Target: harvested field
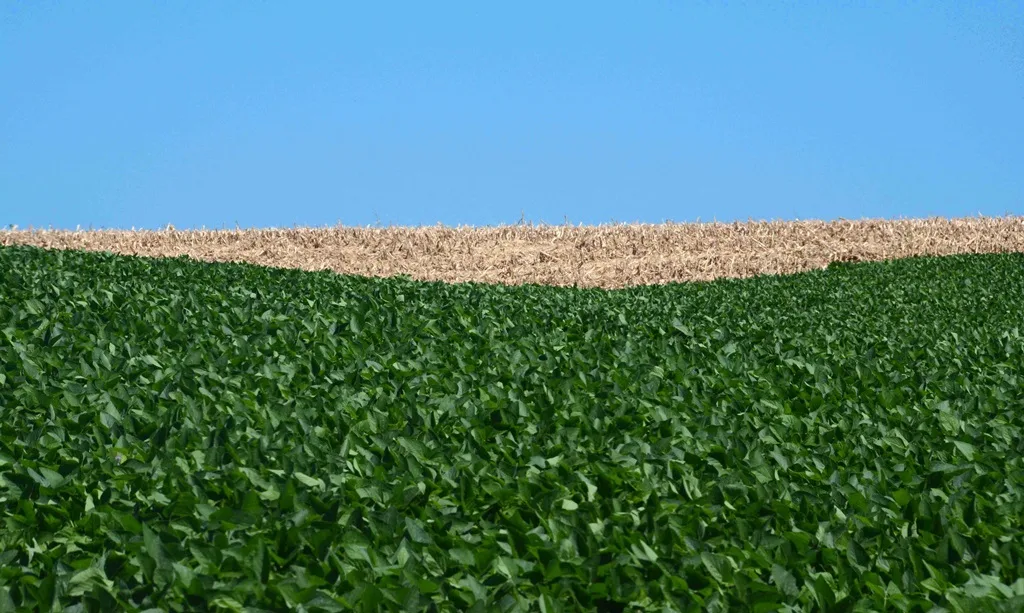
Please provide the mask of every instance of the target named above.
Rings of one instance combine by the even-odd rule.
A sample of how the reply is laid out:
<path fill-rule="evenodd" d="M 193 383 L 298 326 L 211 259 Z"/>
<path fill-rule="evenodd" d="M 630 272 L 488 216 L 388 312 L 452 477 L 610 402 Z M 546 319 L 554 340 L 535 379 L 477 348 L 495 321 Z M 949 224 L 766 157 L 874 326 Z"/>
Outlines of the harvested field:
<path fill-rule="evenodd" d="M 1024 251 L 1024 216 L 890 220 L 703 223 L 644 225 L 560 226 L 524 224 L 494 227 L 345 227 L 238 230 L 87 230 L 0 230 L 0 245 L 32 245 L 49 248 L 76 249 L 155 257 L 186 255 L 207 262 L 237 262 L 377 277 L 404 275 L 423 280 L 514 284 L 533 283 L 550 285 L 610 288 L 731 277 L 794 273 L 823 267 L 834 261 L 875 261 L 915 256 Z"/>

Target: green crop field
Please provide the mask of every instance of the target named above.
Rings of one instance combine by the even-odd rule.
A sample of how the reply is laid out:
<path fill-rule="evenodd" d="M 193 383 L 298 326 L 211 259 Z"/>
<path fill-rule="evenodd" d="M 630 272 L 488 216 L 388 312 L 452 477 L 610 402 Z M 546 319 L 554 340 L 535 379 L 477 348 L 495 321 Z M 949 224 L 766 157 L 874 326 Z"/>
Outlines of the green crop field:
<path fill-rule="evenodd" d="M 620 290 L 493 286 L 371 279 L 240 265 L 8 247 L 0 249 L 0 610 L 592 611 L 1021 611 L 1024 600 L 1024 254 L 976 255 L 843 265 L 805 274 Z"/>

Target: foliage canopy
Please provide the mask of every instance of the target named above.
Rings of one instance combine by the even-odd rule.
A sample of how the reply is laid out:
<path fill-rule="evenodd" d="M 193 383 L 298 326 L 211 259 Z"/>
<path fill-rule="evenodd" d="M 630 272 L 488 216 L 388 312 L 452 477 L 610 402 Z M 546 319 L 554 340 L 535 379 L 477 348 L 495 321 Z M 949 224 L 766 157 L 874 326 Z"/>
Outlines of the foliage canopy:
<path fill-rule="evenodd" d="M 615 291 L 429 283 L 104 254 L 11 247 L 0 252 L 0 610 L 474 610 L 774 611 L 779 610 L 1014 611 L 1024 609 L 1024 338 L 1024 255 L 957 256 L 835 266 L 814 273 Z"/>

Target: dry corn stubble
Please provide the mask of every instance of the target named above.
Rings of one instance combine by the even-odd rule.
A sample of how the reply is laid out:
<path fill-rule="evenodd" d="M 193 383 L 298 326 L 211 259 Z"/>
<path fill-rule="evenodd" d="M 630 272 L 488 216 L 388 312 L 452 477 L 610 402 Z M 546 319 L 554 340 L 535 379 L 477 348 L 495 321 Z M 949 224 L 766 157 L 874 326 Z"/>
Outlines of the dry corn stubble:
<path fill-rule="evenodd" d="M 46 248 L 95 250 L 150 257 L 186 256 L 209 262 L 239 262 L 377 277 L 399 275 L 430 281 L 518 284 L 529 283 L 614 289 L 627 286 L 799 272 L 824 267 L 835 261 L 875 261 L 916 256 L 1024 251 L 1024 216 L 887 220 L 637 224 L 589 226 L 518 225 L 490 227 L 346 227 L 233 230 L 77 230 L 0 230 L 0 245 L 33 245 Z"/>

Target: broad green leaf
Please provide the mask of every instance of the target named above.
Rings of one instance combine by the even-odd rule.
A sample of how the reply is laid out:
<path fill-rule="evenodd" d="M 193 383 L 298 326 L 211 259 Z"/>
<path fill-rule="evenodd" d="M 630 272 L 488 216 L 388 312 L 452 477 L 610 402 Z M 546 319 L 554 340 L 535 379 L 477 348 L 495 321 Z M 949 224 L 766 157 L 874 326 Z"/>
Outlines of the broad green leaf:
<path fill-rule="evenodd" d="M 797 596 L 800 591 L 795 578 L 793 574 L 784 567 L 778 564 L 773 564 L 771 572 L 772 581 L 779 589 L 779 590 L 788 596 L 793 597 Z"/>
<path fill-rule="evenodd" d="M 405 520 L 405 524 L 410 538 L 416 543 L 429 544 L 433 541 L 426 531 L 424 525 L 417 519 L 406 517 Z"/>
<path fill-rule="evenodd" d="M 295 472 L 294 474 L 297 480 L 298 480 L 303 484 L 307 486 L 321 490 L 326 489 L 326 484 L 323 480 L 306 474 L 301 472 Z"/>
<path fill-rule="evenodd" d="M 711 576 L 720 583 L 724 583 L 731 574 L 727 558 L 721 555 L 707 552 L 700 553 L 700 560 Z"/>
<path fill-rule="evenodd" d="M 961 441 L 952 441 L 956 447 L 965 458 L 969 461 L 973 461 L 975 456 L 975 447 L 968 443 Z"/>

